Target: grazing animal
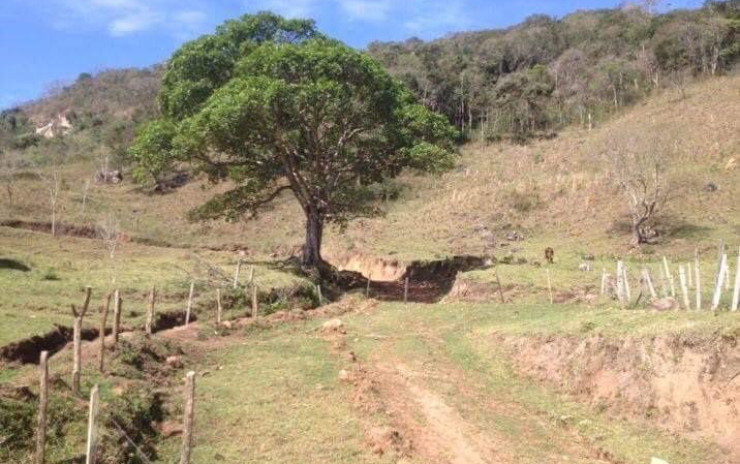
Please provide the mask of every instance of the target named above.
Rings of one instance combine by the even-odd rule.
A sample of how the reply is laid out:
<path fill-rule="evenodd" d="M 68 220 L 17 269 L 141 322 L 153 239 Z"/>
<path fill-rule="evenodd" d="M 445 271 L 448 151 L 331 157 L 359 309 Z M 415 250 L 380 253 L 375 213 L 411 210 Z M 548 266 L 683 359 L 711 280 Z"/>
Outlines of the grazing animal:
<path fill-rule="evenodd" d="M 554 252 L 553 248 L 549 247 L 548 246 L 545 250 L 545 259 L 548 263 L 553 264 L 554 262 Z"/>

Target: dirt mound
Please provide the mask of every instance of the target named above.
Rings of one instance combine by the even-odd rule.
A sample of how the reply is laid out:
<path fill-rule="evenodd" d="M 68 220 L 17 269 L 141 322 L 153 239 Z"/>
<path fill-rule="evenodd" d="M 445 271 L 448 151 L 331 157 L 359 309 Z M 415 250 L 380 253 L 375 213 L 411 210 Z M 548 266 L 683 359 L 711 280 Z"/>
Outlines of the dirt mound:
<path fill-rule="evenodd" d="M 522 372 L 552 384 L 601 409 L 605 408 L 614 414 L 643 420 L 659 427 L 695 438 L 711 439 L 728 451 L 734 459 L 740 459 L 740 353 L 736 337 L 712 337 L 700 340 L 678 336 L 665 336 L 650 338 L 609 339 L 600 335 L 587 338 L 569 337 L 510 338 L 496 337 L 508 347 L 517 366 Z"/>

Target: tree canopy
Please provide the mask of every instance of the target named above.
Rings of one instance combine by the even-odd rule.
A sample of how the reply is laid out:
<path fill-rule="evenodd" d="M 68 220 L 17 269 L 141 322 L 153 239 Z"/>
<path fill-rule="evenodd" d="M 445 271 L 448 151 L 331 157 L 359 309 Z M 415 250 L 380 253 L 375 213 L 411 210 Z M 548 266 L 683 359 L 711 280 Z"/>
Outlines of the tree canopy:
<path fill-rule="evenodd" d="M 160 98 L 166 120 L 155 122 L 142 131 L 131 152 L 142 166 L 161 167 L 161 160 L 184 160 L 216 182 L 228 181 L 234 188 L 213 198 L 192 213 L 193 219 L 238 218 L 266 207 L 283 192 L 291 192 L 306 215 L 306 242 L 302 264 L 310 268 L 323 265 L 320 250 L 325 223 L 343 224 L 357 216 L 375 214 L 372 186 L 398 175 L 405 169 L 434 172 L 449 168 L 453 160 L 453 142 L 456 132 L 443 117 L 416 103 L 412 93 L 388 75 L 375 59 L 318 33 L 310 21 L 286 20 L 269 12 L 228 22 L 213 34 L 187 44 L 175 54 L 167 69 Z"/>

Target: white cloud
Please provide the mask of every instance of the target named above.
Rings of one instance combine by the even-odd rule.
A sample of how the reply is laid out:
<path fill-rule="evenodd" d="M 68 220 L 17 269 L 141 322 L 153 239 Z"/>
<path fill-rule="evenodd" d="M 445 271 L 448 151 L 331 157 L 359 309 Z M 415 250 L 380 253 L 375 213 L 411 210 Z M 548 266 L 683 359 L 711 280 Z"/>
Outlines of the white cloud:
<path fill-rule="evenodd" d="M 206 23 L 208 18 L 205 12 L 199 8 L 201 0 L 53 0 L 52 8 L 46 11 L 53 16 L 52 21 L 56 26 L 67 29 L 79 27 L 80 23 L 95 27 L 104 27 L 114 38 L 158 28 L 167 31 L 177 37 L 190 36 L 200 31 Z"/>
<path fill-rule="evenodd" d="M 153 12 L 148 10 L 142 10 L 113 19 L 108 25 L 108 29 L 111 35 L 116 36 L 122 36 L 136 32 L 147 30 L 157 23 L 158 21 L 157 15 Z"/>
<path fill-rule="evenodd" d="M 407 3 L 409 10 L 406 15 L 407 19 L 404 23 L 404 27 L 411 33 L 426 36 L 432 36 L 451 31 L 464 29 L 468 24 L 468 17 L 465 13 L 465 9 L 462 0 L 417 0 L 412 2 Z"/>
<path fill-rule="evenodd" d="M 379 21 L 383 21 L 387 19 L 389 14 L 393 7 L 391 0 L 338 0 L 341 8 L 352 20 Z"/>

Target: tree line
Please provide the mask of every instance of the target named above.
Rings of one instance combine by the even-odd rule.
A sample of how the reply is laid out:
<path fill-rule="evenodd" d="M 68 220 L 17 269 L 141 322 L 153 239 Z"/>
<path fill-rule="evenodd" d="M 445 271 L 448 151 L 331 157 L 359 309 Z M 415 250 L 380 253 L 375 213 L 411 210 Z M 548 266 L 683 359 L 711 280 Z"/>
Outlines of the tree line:
<path fill-rule="evenodd" d="M 559 19 L 543 15 L 533 15 L 522 23 L 508 29 L 461 33 L 430 42 L 413 38 L 404 42 L 372 43 L 367 49 L 391 74 L 404 82 L 428 108 L 442 113 L 464 133 L 490 140 L 509 138 L 520 141 L 536 136 L 547 136 L 563 126 L 575 123 L 587 126 L 642 98 L 657 88 L 668 86 L 683 88 L 689 79 L 727 72 L 736 64 L 740 55 L 740 0 L 708 1 L 697 10 L 677 10 L 662 14 L 652 14 L 651 8 L 631 5 L 618 8 L 576 12 Z"/>

